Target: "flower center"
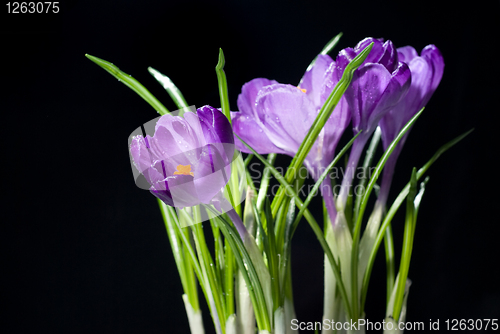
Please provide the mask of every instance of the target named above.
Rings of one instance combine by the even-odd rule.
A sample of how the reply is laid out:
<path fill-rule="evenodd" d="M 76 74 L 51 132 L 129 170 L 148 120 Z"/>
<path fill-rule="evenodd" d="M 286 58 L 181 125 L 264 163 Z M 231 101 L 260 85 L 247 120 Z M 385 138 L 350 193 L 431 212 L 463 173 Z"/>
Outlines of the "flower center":
<path fill-rule="evenodd" d="M 174 175 L 189 175 L 194 176 L 193 172 L 191 172 L 191 165 L 179 165 L 178 164 L 177 169 L 174 173 Z"/>
<path fill-rule="evenodd" d="M 306 89 L 301 88 L 298 86 L 296 87 L 304 93 L 308 92 L 307 91 Z"/>

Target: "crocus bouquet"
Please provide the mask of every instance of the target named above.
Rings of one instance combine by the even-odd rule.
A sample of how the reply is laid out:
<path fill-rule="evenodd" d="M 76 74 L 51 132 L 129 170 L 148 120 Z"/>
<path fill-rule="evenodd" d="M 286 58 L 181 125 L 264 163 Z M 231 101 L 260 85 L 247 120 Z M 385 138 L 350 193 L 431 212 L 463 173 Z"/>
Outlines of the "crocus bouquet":
<path fill-rule="evenodd" d="M 465 134 L 442 146 L 422 168 L 407 172 L 410 180 L 393 203 L 388 203 L 388 196 L 397 160 L 410 130 L 439 84 L 444 71 L 444 61 L 437 47 L 429 45 L 419 53 L 411 46 L 396 48 L 391 41 L 366 37 L 354 47 L 341 50 L 335 58 L 328 56 L 340 38 L 339 33 L 311 63 L 298 85 L 283 84 L 259 77 L 243 85 L 237 101 L 238 111 L 230 111 L 222 49 L 216 69 L 219 86 L 221 109 L 206 105 L 197 109 L 190 107 L 179 90 L 168 77 L 151 68 L 150 72 L 164 87 L 180 110 L 170 113 L 144 86 L 109 62 L 87 55 L 92 60 L 142 96 L 161 116 L 139 127 L 129 138 L 129 150 L 136 184 L 156 196 L 163 217 L 184 292 L 182 296 L 192 334 L 204 333 L 198 285 L 208 306 L 216 333 L 296 333 L 300 330 L 319 330 L 323 333 L 363 333 L 368 329 L 364 309 L 375 256 L 384 241 L 387 267 L 387 290 L 386 317 L 379 328 L 388 333 L 401 333 L 405 330 L 406 305 L 410 283 L 408 275 L 418 211 L 428 178 L 417 185 L 425 173 L 441 154 L 463 138 Z M 291 268 L 291 245 L 298 223 L 306 221 L 314 232 L 324 252 L 324 310 L 322 323 L 301 323 L 295 318 Z M 393 217 L 404 202 L 406 206 L 404 232 L 400 261 L 397 267 L 391 226 Z M 293 157 L 284 174 L 275 166 L 277 153 Z M 311 213 L 307 207 L 319 195 L 323 203 L 323 218 Z M 251 162 L 262 164 L 264 173 L 259 181 L 254 178 L 248 167 Z M 342 136 L 352 129 L 353 137 L 342 149 L 336 148 Z M 310 175 L 315 185 L 304 192 L 305 180 Z M 376 150 L 382 140 L 383 155 L 375 162 Z M 275 178 L 280 187 L 270 187 L 270 178 Z"/>

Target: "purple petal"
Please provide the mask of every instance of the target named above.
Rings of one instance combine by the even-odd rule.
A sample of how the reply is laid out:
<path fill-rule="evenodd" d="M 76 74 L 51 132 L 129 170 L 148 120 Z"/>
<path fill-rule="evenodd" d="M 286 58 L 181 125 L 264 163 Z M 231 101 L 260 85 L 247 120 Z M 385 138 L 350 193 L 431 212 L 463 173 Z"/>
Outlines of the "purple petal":
<path fill-rule="evenodd" d="M 234 144 L 234 137 L 231 125 L 229 121 L 225 115 L 220 111 L 210 106 L 207 105 L 202 107 L 197 110 L 197 114 L 200 120 L 201 128 L 207 144 L 218 143 L 227 143 Z"/>
<path fill-rule="evenodd" d="M 442 78 L 444 70 L 444 60 L 441 53 L 437 47 L 433 45 L 428 45 L 423 49 L 421 53 L 421 57 L 425 59 L 432 64 L 433 73 L 432 78 L 431 86 L 428 94 L 426 94 L 427 102 L 430 98 L 430 97 L 437 88 Z"/>
<path fill-rule="evenodd" d="M 186 151 L 189 151 L 197 148 L 203 146 L 203 138 L 202 133 L 197 132 L 189 123 L 185 118 L 177 116 L 164 115 L 157 122 L 153 138 L 149 140 L 150 145 L 157 156 L 162 157 L 177 156 Z M 184 165 L 186 161 L 182 160 Z M 189 115 L 193 113 L 185 113 Z"/>
<path fill-rule="evenodd" d="M 377 64 L 368 64 L 356 71 L 350 88 L 346 92 L 346 98 L 353 113 L 353 121 L 355 133 L 363 129 L 367 134 L 374 130 L 377 124 L 382 117 L 405 96 L 410 86 L 411 75 L 408 66 L 404 63 L 400 63 L 398 69 L 391 75 L 383 65 Z"/>
<path fill-rule="evenodd" d="M 150 192 L 161 200 L 166 204 L 170 206 L 183 208 L 184 207 L 192 206 L 200 204 L 200 202 L 197 196 L 193 181 L 193 177 L 189 175 L 173 175 L 155 183 L 150 187 Z"/>
<path fill-rule="evenodd" d="M 139 135 L 133 137 L 130 146 L 130 152 L 132 156 L 134 165 L 140 173 L 141 173 L 151 167 L 157 158 L 152 151 L 148 149 L 145 140 L 143 136 Z"/>
<path fill-rule="evenodd" d="M 368 63 L 355 71 L 350 87 L 346 91 L 344 95 L 351 110 L 353 122 L 353 127 L 356 133 L 360 130 L 367 131 L 369 126 L 369 121 L 372 117 L 372 114 L 377 113 L 378 104 L 391 80 L 392 76 L 383 65 L 371 63 Z"/>
<path fill-rule="evenodd" d="M 319 110 L 323 104 L 321 100 L 321 91 L 324 83 L 325 77 L 327 70 L 333 62 L 330 56 L 326 55 L 318 55 L 318 56 L 312 68 L 304 74 L 300 84 L 300 88 L 306 90 L 306 93 L 311 101 L 313 101 L 316 109 Z"/>
<path fill-rule="evenodd" d="M 259 154 L 278 153 L 286 153 L 284 151 L 273 144 L 256 120 L 253 115 L 249 116 L 239 112 L 232 112 L 233 132 L 239 136 Z M 241 152 L 252 153 L 235 135 L 235 145 Z"/>
<path fill-rule="evenodd" d="M 143 174 L 146 180 L 150 185 L 165 178 L 153 167 L 155 162 L 158 158 L 151 150 L 147 148 L 144 138 L 141 136 L 134 136 L 132 140 L 130 147 L 130 152 L 132 156 L 134 165 L 141 174 Z"/>
<path fill-rule="evenodd" d="M 316 115 L 314 106 L 311 100 L 301 91 L 296 86 L 278 84 L 264 87 L 259 93 L 257 98 L 256 109 L 258 115 L 264 131 L 272 142 L 277 146 L 293 156 L 297 151 Z"/>
<path fill-rule="evenodd" d="M 200 144 L 194 145 L 198 140 L 189 136 L 182 136 L 171 127 L 171 132 L 164 126 L 158 127 L 153 137 L 149 139 L 151 150 L 155 153 L 157 157 L 161 157 L 157 160 L 164 160 L 168 159 L 170 162 L 169 166 L 174 166 L 168 169 L 168 175 L 174 174 L 173 173 L 178 164 L 187 165 L 193 165 L 198 159 L 198 154 L 192 154 L 188 155 L 184 152 L 195 152 L 199 148 Z M 175 123 L 181 123 L 179 122 L 175 121 Z M 184 121 L 180 116 L 179 118 Z"/>
<path fill-rule="evenodd" d="M 423 57 L 415 57 L 408 63 L 411 73 L 412 78 L 410 87 L 407 94 L 402 101 L 395 106 L 380 122 L 384 147 L 388 146 L 396 136 L 402 128 L 428 101 L 438 85 L 443 73 L 444 65 L 443 59 L 438 49 L 435 46 L 431 45 L 423 49 Z M 406 48 L 411 52 L 411 47 Z M 403 145 L 401 143 L 398 147 Z M 402 141 L 403 143 L 406 136 Z"/>
<path fill-rule="evenodd" d="M 220 111 L 208 105 L 198 109 L 197 114 L 199 118 L 201 128 L 207 145 L 208 144 L 213 144 L 217 146 L 219 150 L 223 151 L 225 148 L 225 157 L 227 161 L 231 161 L 234 153 L 234 135 L 231 124 L 225 115 Z M 220 145 L 222 144 L 231 144 L 229 145 Z"/>
<path fill-rule="evenodd" d="M 398 56 L 397 51 L 390 39 L 383 44 L 384 52 L 379 61 L 379 63 L 385 66 L 387 70 L 391 73 L 395 71 L 397 69 L 398 65 Z"/>
<path fill-rule="evenodd" d="M 370 44 L 373 42 L 374 44 L 371 50 L 364 63 L 366 64 L 369 63 L 379 63 L 379 61 L 383 55 L 385 50 L 384 51 L 383 39 L 381 42 L 381 40 L 369 37 L 370 38 L 366 38 L 361 41 L 355 46 L 354 50 L 357 56 L 362 50 L 363 50 Z"/>
<path fill-rule="evenodd" d="M 418 54 L 416 50 L 411 46 L 407 46 L 399 48 L 397 50 L 399 58 L 399 61 L 408 63 L 413 59 L 416 57 L 418 57 Z"/>
<path fill-rule="evenodd" d="M 202 203 L 209 204 L 212 199 L 218 194 L 228 181 L 231 175 L 230 160 L 228 161 L 224 155 L 224 150 L 220 151 L 217 145 L 211 144 L 203 147 L 203 152 L 194 172 L 194 180 L 197 196 Z M 233 149 L 234 151 L 234 146 L 232 145 Z"/>
<path fill-rule="evenodd" d="M 257 78 L 248 82 L 243 85 L 242 90 L 238 97 L 237 102 L 238 108 L 241 113 L 249 116 L 251 115 L 255 115 L 255 105 L 258 93 L 263 87 L 274 84 L 279 83 L 274 80 L 270 80 L 263 78 Z"/>

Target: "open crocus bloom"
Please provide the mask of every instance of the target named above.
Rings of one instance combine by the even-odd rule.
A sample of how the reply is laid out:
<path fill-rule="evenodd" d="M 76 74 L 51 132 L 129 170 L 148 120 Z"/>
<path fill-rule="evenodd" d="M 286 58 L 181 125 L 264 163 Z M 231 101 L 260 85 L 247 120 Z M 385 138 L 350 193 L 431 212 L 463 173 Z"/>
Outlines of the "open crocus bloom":
<path fill-rule="evenodd" d="M 254 79 L 243 86 L 237 101 L 239 112 L 232 112 L 233 128 L 235 133 L 260 154 L 275 153 L 280 153 L 294 156 L 328 96 L 323 94 L 325 87 L 325 76 L 333 61 L 328 55 L 319 55 L 313 67 L 305 73 L 299 86 L 281 84 L 275 81 L 262 78 Z M 341 100 L 340 104 L 334 111 L 305 160 L 305 164 L 315 180 L 332 160 L 337 143 L 350 120 L 350 115 L 345 107 L 345 101 Z M 252 153 L 239 140 L 235 139 L 236 146 L 243 152 Z"/>
<path fill-rule="evenodd" d="M 202 204 L 214 204 L 218 206 L 221 190 L 229 180 L 231 172 L 230 166 L 234 152 L 234 137 L 231 126 L 227 118 L 218 110 L 210 106 L 205 106 L 198 109 L 197 113 L 189 112 L 184 113 L 183 117 L 168 115 L 164 115 L 157 120 L 154 136 L 134 136 L 130 145 L 130 151 L 134 165 L 144 177 L 150 186 L 150 191 L 167 205 L 180 208 Z"/>

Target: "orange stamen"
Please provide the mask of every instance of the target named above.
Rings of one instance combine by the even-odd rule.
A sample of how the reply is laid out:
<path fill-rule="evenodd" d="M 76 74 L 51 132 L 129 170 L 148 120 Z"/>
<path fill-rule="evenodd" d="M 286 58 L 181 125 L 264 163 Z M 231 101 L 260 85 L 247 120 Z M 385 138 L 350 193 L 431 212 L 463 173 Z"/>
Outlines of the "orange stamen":
<path fill-rule="evenodd" d="M 189 175 L 194 176 L 193 172 L 191 172 L 191 166 L 189 165 L 178 165 L 177 167 L 177 171 L 174 172 L 174 175 Z"/>
<path fill-rule="evenodd" d="M 296 87 L 304 93 L 308 92 L 307 91 L 306 89 L 301 88 L 298 86 Z"/>

